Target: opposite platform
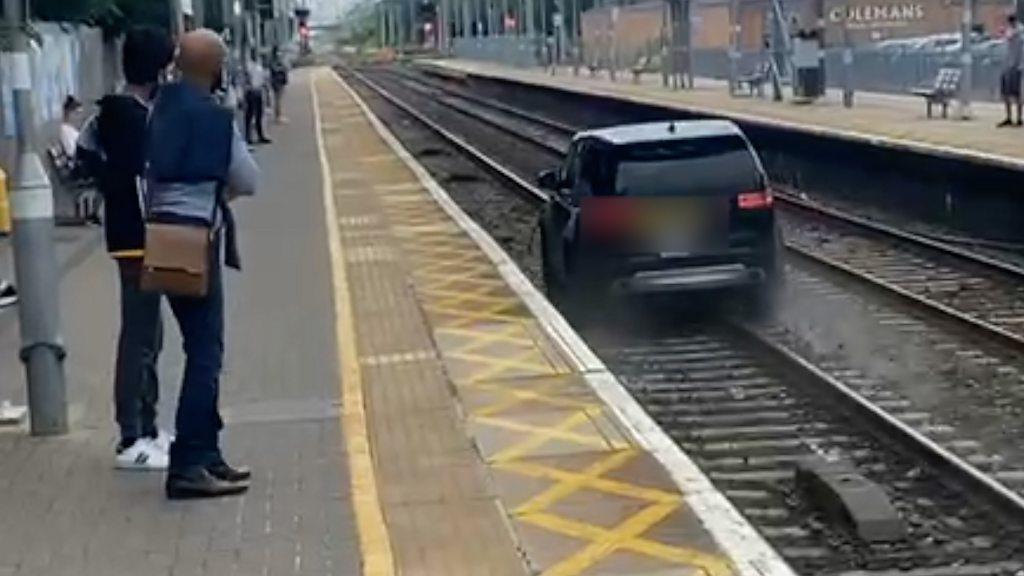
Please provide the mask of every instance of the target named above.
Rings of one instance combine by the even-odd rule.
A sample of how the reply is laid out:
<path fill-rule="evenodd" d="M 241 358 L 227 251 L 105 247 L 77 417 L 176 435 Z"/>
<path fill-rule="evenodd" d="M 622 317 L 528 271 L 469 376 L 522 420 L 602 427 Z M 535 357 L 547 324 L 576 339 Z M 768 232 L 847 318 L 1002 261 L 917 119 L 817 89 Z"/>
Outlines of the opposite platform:
<path fill-rule="evenodd" d="M 605 574 L 668 575 L 788 574 L 788 568 L 671 441 L 653 423 L 490 237 L 467 217 L 338 77 L 325 70 L 316 75 L 315 90 L 325 169 L 325 207 L 329 217 L 345 391 L 346 428 L 362 551 L 373 574 Z"/>
<path fill-rule="evenodd" d="M 672 108 L 703 116 L 725 117 L 740 122 L 934 156 L 957 159 L 1016 170 L 1024 170 L 1024 134 L 1018 128 L 998 129 L 994 126 L 1003 116 L 1001 104 L 974 102 L 972 120 L 950 119 L 926 119 L 924 101 L 918 97 L 870 93 L 858 93 L 855 107 L 845 109 L 834 92 L 812 104 L 795 104 L 791 102 L 773 102 L 769 98 L 729 97 L 726 83 L 698 77 L 695 89 L 673 90 L 662 86 L 660 74 L 648 74 L 638 83 L 630 82 L 628 70 L 613 82 L 604 73 L 591 78 L 585 69 L 575 76 L 571 68 L 558 68 L 554 75 L 542 68 L 516 68 L 496 63 L 461 59 L 431 60 L 424 65 L 447 71 L 583 93 Z"/>

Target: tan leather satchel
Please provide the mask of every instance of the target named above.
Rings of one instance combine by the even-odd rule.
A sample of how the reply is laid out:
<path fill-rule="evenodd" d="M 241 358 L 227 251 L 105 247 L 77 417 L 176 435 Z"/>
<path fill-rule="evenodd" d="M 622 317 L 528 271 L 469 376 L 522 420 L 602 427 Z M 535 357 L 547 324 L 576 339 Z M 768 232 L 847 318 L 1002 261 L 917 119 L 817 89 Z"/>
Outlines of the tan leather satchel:
<path fill-rule="evenodd" d="M 140 285 L 142 290 L 177 296 L 204 297 L 208 292 L 211 254 L 212 232 L 209 227 L 198 225 L 147 222 L 145 226 L 145 247 Z"/>

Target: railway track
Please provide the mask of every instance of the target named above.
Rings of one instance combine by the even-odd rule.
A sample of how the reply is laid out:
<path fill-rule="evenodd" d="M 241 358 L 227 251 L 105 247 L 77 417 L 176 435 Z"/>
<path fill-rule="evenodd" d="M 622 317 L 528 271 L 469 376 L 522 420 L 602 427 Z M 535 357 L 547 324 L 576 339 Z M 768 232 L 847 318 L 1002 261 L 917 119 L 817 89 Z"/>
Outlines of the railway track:
<path fill-rule="evenodd" d="M 974 252 L 918 234 L 908 232 L 800 198 L 798 191 L 776 185 L 787 247 L 790 252 L 872 285 L 925 309 L 956 320 L 983 335 L 995 337 L 1017 346 L 1024 346 L 1024 268 L 988 255 Z M 452 89 L 423 79 L 417 81 L 428 82 L 432 95 L 442 94 L 437 102 L 515 136 L 560 159 L 567 150 L 571 136 L 581 128 Z M 417 79 L 407 73 L 401 76 L 405 82 L 415 83 Z"/>
<path fill-rule="evenodd" d="M 657 421 L 702 465 L 716 484 L 801 573 L 839 573 L 855 570 L 878 572 L 913 569 L 925 576 L 945 574 L 1012 574 L 1024 570 L 1024 547 L 1019 526 L 1024 516 L 1024 500 L 981 469 L 992 459 L 967 442 L 952 438 L 943 446 L 928 439 L 921 431 L 934 432 L 906 400 L 865 378 L 855 389 L 836 376 L 852 376 L 841 366 L 815 367 L 785 347 L 771 331 L 713 325 L 690 325 L 682 336 L 677 324 L 663 330 L 633 329 L 610 340 L 599 332 L 584 334 Z M 870 545 L 822 519 L 794 489 L 792 468 L 797 459 L 816 454 L 847 459 L 888 492 L 907 524 L 908 538 L 893 544 Z M 354 72 L 346 71 L 371 93 L 417 119 L 489 173 L 525 197 L 540 200 L 544 194 L 505 166 L 502 160 L 480 150 L 381 86 Z M 442 102 L 437 92 L 405 79 L 380 75 L 380 81 L 409 100 L 416 98 L 445 106 L 463 104 L 461 114 L 466 114 L 466 99 Z M 502 119 L 491 110 L 493 131 L 500 130 Z M 554 138 L 536 128 L 528 138 Z"/>

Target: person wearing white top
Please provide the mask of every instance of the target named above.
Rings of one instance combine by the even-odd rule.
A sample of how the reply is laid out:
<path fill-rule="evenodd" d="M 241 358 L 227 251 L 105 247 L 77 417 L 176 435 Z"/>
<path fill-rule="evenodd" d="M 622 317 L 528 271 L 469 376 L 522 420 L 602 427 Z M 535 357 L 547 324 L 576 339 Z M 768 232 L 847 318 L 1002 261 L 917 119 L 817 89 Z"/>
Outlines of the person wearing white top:
<path fill-rule="evenodd" d="M 62 150 L 68 158 L 74 158 L 76 151 L 80 132 L 76 125 L 76 117 L 83 106 L 80 101 L 70 94 L 65 100 L 63 106 L 63 114 L 62 123 L 60 127 L 60 142 Z"/>
<path fill-rule="evenodd" d="M 263 124 L 264 109 L 265 103 L 264 96 L 266 89 L 266 71 L 254 51 L 246 64 L 244 77 L 245 83 L 245 134 L 248 144 L 260 143 L 265 144 L 272 142 L 265 136 Z M 258 140 L 254 140 L 253 135 L 254 130 Z"/>

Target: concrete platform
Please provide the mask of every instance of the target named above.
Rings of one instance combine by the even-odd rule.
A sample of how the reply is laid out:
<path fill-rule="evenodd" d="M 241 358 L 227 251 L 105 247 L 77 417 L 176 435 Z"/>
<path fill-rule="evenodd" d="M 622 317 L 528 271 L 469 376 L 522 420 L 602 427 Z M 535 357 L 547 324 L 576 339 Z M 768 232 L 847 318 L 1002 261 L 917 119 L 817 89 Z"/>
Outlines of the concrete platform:
<path fill-rule="evenodd" d="M 163 475 L 113 470 L 112 370 L 117 318 L 115 267 L 101 248 L 96 228 L 64 233 L 62 293 L 73 432 L 62 438 L 32 439 L 24 428 L 0 429 L 0 576 L 297 575 L 434 575 L 441 576 L 621 574 L 789 575 L 788 568 L 665 434 L 661 432 L 494 242 L 463 213 L 346 86 L 328 69 L 296 71 L 285 106 L 292 123 L 273 129 L 274 144 L 257 151 L 267 187 L 261 196 L 238 205 L 245 272 L 227 274 L 227 362 L 221 395 L 227 456 L 255 468 L 252 490 L 240 498 L 180 503 L 163 499 Z M 0 311 L 0 397 L 25 402 L 14 312 Z M 161 422 L 169 428 L 182 364 L 177 328 L 168 316 L 162 378 Z"/>
<path fill-rule="evenodd" d="M 112 413 L 113 355 L 118 324 L 117 268 L 105 252 L 99 228 L 62 228 L 57 231 L 63 278 L 61 290 L 72 433 L 60 438 L 32 438 L 25 429 L 0 429 L 0 575 L 59 576 L 276 575 L 283 574 L 357 576 L 362 570 L 341 421 L 341 376 L 332 310 L 333 292 L 308 74 L 296 73 L 285 104 L 291 124 L 270 127 L 275 144 L 256 149 L 265 184 L 260 197 L 239 201 L 237 208 L 244 273 L 226 272 L 227 323 L 225 368 L 220 401 L 227 424 L 223 438 L 227 457 L 254 467 L 253 488 L 244 497 L 205 502 L 168 502 L 163 497 L 163 474 L 118 472 L 112 469 L 116 434 Z M 0 311 L 0 398 L 25 403 L 25 384 L 18 352 L 17 311 L 13 308 Z M 165 344 L 161 362 L 161 425 L 171 429 L 183 359 L 176 325 L 165 306 Z M 0 271 L 8 262 L 0 248 Z"/>
<path fill-rule="evenodd" d="M 926 118 L 924 101 L 919 97 L 858 92 L 853 109 L 843 108 L 840 94 L 834 91 L 812 104 L 797 104 L 790 102 L 773 102 L 770 98 L 730 97 L 724 82 L 698 78 L 693 90 L 673 90 L 663 86 L 660 74 L 646 74 L 639 83 L 634 83 L 630 72 L 620 73 L 614 82 L 603 72 L 592 78 L 584 68 L 575 76 L 571 68 L 557 68 L 554 73 L 538 68 L 516 68 L 488 62 L 459 59 L 427 61 L 428 66 L 458 74 L 510 80 L 538 86 L 588 93 L 642 103 L 676 108 L 701 115 L 724 117 L 747 123 L 842 139 L 870 145 L 958 159 L 1017 170 L 1024 170 L 1024 131 L 1018 128 L 995 128 L 1004 115 L 1001 104 L 975 101 L 972 105 L 972 120 L 955 119 L 955 104 L 950 111 L 950 119 Z"/>
<path fill-rule="evenodd" d="M 380 507 L 362 511 L 380 523 L 397 573 L 478 574 L 787 574 L 788 569 L 673 444 L 656 427 L 491 238 L 472 222 L 337 76 L 324 71 L 315 80 L 329 181 L 328 213 L 337 212 L 336 283 L 349 298 L 341 301 L 341 319 L 351 314 L 350 348 L 355 350 L 365 407 Z M 445 519 L 444 530 L 423 529 L 436 519 Z"/>

